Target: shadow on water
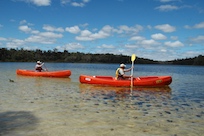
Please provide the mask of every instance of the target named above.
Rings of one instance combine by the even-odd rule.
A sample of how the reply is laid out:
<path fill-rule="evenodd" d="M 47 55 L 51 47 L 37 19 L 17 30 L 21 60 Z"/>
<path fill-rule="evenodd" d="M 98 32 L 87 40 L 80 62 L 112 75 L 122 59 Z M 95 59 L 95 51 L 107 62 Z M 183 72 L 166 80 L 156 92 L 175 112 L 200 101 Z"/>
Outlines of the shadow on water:
<path fill-rule="evenodd" d="M 79 86 L 81 94 L 84 95 L 89 95 L 93 97 L 99 97 L 101 96 L 105 98 L 106 99 L 125 99 L 130 97 L 135 98 L 141 97 L 142 98 L 148 98 L 146 97 L 152 98 L 169 99 L 171 98 L 171 89 L 169 86 L 161 87 L 155 88 L 157 87 L 135 87 L 131 89 L 132 88 L 124 87 L 117 87 L 103 86 L 84 84 L 80 84 Z"/>
<path fill-rule="evenodd" d="M 10 111 L 6 112 L 0 113 L 0 135 L 2 135 L 14 133 L 18 130 L 18 131 L 21 130 L 25 133 L 30 130 L 34 130 L 38 121 L 38 120 L 34 115 L 29 112 L 25 111 Z"/>

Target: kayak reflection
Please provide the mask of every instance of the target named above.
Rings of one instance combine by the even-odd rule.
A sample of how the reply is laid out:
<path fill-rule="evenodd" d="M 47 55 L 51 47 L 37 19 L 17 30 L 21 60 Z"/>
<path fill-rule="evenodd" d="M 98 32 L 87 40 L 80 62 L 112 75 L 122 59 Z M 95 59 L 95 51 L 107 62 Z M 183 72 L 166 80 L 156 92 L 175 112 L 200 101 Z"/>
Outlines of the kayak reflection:
<path fill-rule="evenodd" d="M 85 96 L 97 97 L 101 97 L 104 99 L 123 99 L 132 97 L 133 98 L 143 97 L 148 98 L 148 97 L 155 98 L 169 99 L 171 96 L 171 89 L 169 86 L 159 87 L 160 88 L 152 87 L 136 87 L 132 88 L 122 87 L 101 86 L 97 85 L 81 84 L 79 86 L 81 94 Z"/>

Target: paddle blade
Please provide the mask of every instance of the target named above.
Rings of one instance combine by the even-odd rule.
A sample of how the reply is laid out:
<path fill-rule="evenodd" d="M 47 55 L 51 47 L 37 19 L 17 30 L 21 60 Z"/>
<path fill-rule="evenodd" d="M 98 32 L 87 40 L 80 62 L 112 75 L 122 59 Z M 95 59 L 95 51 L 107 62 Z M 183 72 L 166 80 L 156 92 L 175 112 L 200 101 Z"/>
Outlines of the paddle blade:
<path fill-rule="evenodd" d="M 132 54 L 131 59 L 132 62 L 135 61 L 136 57 L 136 55 L 134 54 Z"/>

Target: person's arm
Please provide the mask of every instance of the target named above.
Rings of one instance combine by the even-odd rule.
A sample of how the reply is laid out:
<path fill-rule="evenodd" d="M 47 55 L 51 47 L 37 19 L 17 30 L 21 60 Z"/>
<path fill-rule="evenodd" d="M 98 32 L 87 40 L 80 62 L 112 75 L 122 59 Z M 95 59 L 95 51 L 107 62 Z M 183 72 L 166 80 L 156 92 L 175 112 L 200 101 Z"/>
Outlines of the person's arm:
<path fill-rule="evenodd" d="M 132 67 L 128 69 L 124 69 L 124 72 L 127 72 L 132 70 L 134 68 Z"/>
<path fill-rule="evenodd" d="M 42 67 L 44 64 L 43 62 L 40 66 Z"/>
<path fill-rule="evenodd" d="M 131 75 L 123 75 L 123 78 L 131 78 Z"/>
<path fill-rule="evenodd" d="M 128 79 L 126 78 L 131 78 L 131 74 L 130 76 L 125 74 L 125 72 L 130 71 L 132 69 L 131 68 L 127 69 L 125 71 L 125 69 L 120 71 L 120 74 L 124 77 L 122 78 Z"/>

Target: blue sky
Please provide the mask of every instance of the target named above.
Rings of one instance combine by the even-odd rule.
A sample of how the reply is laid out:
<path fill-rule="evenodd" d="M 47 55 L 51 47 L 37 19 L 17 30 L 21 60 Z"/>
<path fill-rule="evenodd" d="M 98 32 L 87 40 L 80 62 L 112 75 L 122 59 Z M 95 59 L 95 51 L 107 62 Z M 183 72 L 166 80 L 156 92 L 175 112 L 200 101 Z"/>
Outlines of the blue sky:
<path fill-rule="evenodd" d="M 56 49 L 60 51 L 68 50 L 70 52 L 99 53 L 108 53 L 128 55 L 135 54 L 139 57 L 162 61 L 194 57 L 200 55 L 204 55 L 204 0 L 0 0 L 0 48 L 13 48 L 35 50 L 35 49 L 48 50 L 52 50 Z"/>

